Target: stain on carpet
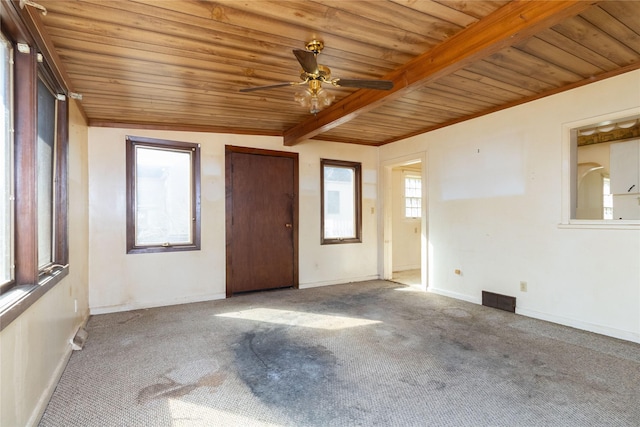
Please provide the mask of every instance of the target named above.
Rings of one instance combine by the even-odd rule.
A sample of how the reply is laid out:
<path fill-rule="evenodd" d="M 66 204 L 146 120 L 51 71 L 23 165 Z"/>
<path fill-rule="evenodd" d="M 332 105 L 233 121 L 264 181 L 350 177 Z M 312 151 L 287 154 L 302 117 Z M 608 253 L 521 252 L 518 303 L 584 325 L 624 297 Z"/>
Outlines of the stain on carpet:
<path fill-rule="evenodd" d="M 182 364 L 161 377 L 159 382 L 145 387 L 138 392 L 137 401 L 141 405 L 157 399 L 172 398 L 178 398 L 188 394 L 197 388 L 202 387 L 218 387 L 226 380 L 226 374 L 219 371 L 219 363 L 214 359 L 200 359 L 193 361 L 189 361 Z"/>
<path fill-rule="evenodd" d="M 453 307 L 455 308 L 447 308 L 442 310 L 443 314 L 444 314 L 451 317 L 458 318 L 467 318 L 471 317 L 471 314 L 466 310 Z"/>
<path fill-rule="evenodd" d="M 143 313 L 141 312 L 134 311 L 129 313 L 130 314 L 127 318 L 117 322 L 118 324 L 122 325 L 126 324 L 143 316 Z"/>
<path fill-rule="evenodd" d="M 239 378 L 248 386 L 252 393 L 264 403 L 272 407 L 297 408 L 298 421 L 313 420 L 316 415 L 307 403 L 314 401 L 316 397 L 325 399 L 331 388 L 336 386 L 336 357 L 326 347 L 319 345 L 306 345 L 301 338 L 290 336 L 284 327 L 244 333 L 239 339 L 235 348 L 235 364 Z"/>
<path fill-rule="evenodd" d="M 194 390 L 197 386 L 193 384 L 185 385 L 179 384 L 172 381 L 154 384 L 144 388 L 138 393 L 137 402 L 141 405 L 153 400 L 167 398 L 176 398 L 184 396 Z"/>

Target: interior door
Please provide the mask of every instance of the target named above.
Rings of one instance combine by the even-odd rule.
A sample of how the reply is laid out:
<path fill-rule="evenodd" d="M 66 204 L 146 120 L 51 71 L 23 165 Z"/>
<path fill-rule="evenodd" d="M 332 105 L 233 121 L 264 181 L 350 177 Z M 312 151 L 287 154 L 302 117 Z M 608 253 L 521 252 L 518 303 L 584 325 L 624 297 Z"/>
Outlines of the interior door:
<path fill-rule="evenodd" d="M 226 192 L 227 296 L 242 292 L 263 290 L 297 286 L 297 154 L 228 146 L 226 150 Z"/>

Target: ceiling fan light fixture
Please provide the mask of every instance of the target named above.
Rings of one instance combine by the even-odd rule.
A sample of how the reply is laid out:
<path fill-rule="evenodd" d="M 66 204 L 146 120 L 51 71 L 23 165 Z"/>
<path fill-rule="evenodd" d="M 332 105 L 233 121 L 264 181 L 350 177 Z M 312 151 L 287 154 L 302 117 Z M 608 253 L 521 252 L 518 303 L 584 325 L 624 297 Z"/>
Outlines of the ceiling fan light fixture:
<path fill-rule="evenodd" d="M 304 108 L 308 108 L 311 114 L 316 114 L 326 107 L 330 106 L 336 97 L 329 92 L 321 88 L 317 89 L 308 88 L 306 89 L 295 93 L 294 100 L 300 104 Z"/>

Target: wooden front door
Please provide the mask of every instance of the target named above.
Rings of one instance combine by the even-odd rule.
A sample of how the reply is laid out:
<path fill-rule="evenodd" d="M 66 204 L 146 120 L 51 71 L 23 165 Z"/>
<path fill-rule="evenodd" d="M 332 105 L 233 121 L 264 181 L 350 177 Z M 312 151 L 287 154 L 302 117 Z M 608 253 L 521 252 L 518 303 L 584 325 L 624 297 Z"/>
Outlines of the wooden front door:
<path fill-rule="evenodd" d="M 226 292 L 228 297 L 236 293 L 290 287 L 297 287 L 297 210 L 298 158 L 297 153 L 291 153 L 226 146 Z"/>

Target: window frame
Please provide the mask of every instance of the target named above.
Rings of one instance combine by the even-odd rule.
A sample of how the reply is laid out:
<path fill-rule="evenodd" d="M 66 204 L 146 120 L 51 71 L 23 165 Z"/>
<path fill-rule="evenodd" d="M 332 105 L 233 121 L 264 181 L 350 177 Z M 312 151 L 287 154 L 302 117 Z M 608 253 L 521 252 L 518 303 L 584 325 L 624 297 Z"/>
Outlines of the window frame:
<path fill-rule="evenodd" d="M 200 144 L 194 143 L 134 136 L 126 136 L 126 254 L 155 253 L 201 250 L 201 186 L 200 181 L 201 177 L 200 162 L 201 157 Z M 135 151 L 138 146 L 170 151 L 190 152 L 191 158 L 191 192 L 192 242 L 187 244 L 181 244 L 165 245 L 161 244 L 145 245 L 136 245 L 136 166 Z"/>
<path fill-rule="evenodd" d="M 361 163 L 341 160 L 321 159 L 321 177 L 320 181 L 321 185 L 321 245 L 355 243 L 362 243 L 362 168 Z M 355 237 L 344 237 L 332 238 L 325 237 L 325 167 L 335 167 L 353 169 L 354 173 L 354 180 L 353 184 L 354 196 L 354 225 Z"/>
<path fill-rule="evenodd" d="M 43 79 L 55 93 L 62 91 L 43 64 L 39 62 L 35 49 L 31 48 L 29 53 L 17 52 L 14 58 L 15 65 L 14 126 L 15 193 L 14 210 L 15 219 L 14 230 L 15 285 L 38 283 L 48 279 L 52 271 L 68 268 L 67 196 L 68 120 L 68 103 L 65 97 L 56 97 L 54 156 L 53 188 L 52 239 L 52 260 L 41 267 L 38 266 L 38 222 L 37 189 L 38 183 L 37 172 L 38 166 L 37 143 L 38 136 L 37 125 L 38 116 L 37 103 L 37 88 L 39 79 Z"/>
<path fill-rule="evenodd" d="M 68 221 L 68 148 L 69 104 L 65 94 L 68 90 L 56 72 L 56 67 L 44 41 L 31 31 L 29 24 L 18 11 L 15 4 L 9 3 L 2 10 L 2 19 L 7 25 L 2 27 L 2 33 L 12 46 L 13 54 L 13 105 L 13 115 L 11 124 L 13 131 L 13 280 L 0 285 L 0 331 L 7 326 L 35 302 L 69 274 Z M 37 127 L 38 114 L 37 103 L 38 79 L 43 80 L 53 92 L 56 105 L 56 114 L 54 118 L 55 136 L 53 151 L 54 170 L 51 178 L 53 187 L 52 204 L 52 261 L 38 268 L 38 255 L 37 140 L 38 136 Z"/>

